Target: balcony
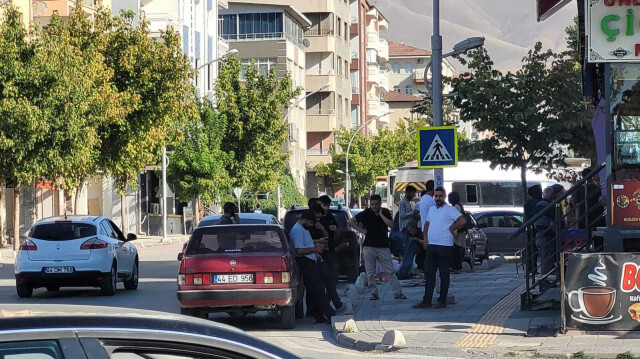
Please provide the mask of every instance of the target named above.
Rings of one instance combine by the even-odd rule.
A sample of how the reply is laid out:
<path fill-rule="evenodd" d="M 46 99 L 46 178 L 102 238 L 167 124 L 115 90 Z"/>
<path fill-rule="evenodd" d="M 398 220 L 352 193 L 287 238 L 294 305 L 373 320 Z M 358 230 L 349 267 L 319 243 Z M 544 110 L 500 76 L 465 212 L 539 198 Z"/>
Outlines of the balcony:
<path fill-rule="evenodd" d="M 387 40 L 380 38 L 378 50 L 378 56 L 385 61 L 389 61 L 389 46 Z"/>
<path fill-rule="evenodd" d="M 424 70 L 414 70 L 413 75 L 413 79 L 415 83 L 420 83 L 420 84 L 424 83 Z"/>
<path fill-rule="evenodd" d="M 366 48 L 369 49 L 373 49 L 378 50 L 379 48 L 379 44 L 380 40 L 379 35 L 377 32 L 373 31 L 368 31 L 367 33 L 367 37 Z"/>
<path fill-rule="evenodd" d="M 368 63 L 367 68 L 367 82 L 371 83 L 380 84 L 379 74 L 380 72 L 379 66 L 375 63 Z"/>
<path fill-rule="evenodd" d="M 323 92 L 336 92 L 336 83 L 333 79 L 335 78 L 333 70 L 325 71 L 321 71 L 307 70 L 306 74 L 305 85 L 306 90 L 310 92 L 315 91 L 320 88 L 328 84 L 330 86 L 324 89 L 323 88 Z"/>
<path fill-rule="evenodd" d="M 371 94 L 367 96 L 367 101 L 368 109 L 367 114 L 369 118 L 383 115 L 385 112 L 382 111 L 380 99 L 378 96 L 372 95 Z"/>
<path fill-rule="evenodd" d="M 334 31 L 333 29 L 310 29 L 305 31 L 304 32 L 304 36 L 324 36 L 333 35 Z"/>
<path fill-rule="evenodd" d="M 380 71 L 378 75 L 379 81 L 379 87 L 387 91 L 387 92 L 390 91 L 389 77 L 388 72 L 387 70 L 380 69 Z"/>
<path fill-rule="evenodd" d="M 218 8 L 221 9 L 228 9 L 228 0 L 217 0 Z"/>
<path fill-rule="evenodd" d="M 332 162 L 332 157 L 328 154 L 325 155 L 312 155 L 307 157 L 307 163 L 306 163 L 308 172 L 309 171 L 313 171 L 317 165 L 321 163 L 328 164 Z"/>
<path fill-rule="evenodd" d="M 334 109 L 307 109 L 306 128 L 307 132 L 334 132 L 337 127 L 336 121 L 337 117 Z"/>
<path fill-rule="evenodd" d="M 329 149 L 307 149 L 306 151 L 307 155 L 318 156 L 325 155 L 329 155 Z"/>
<path fill-rule="evenodd" d="M 358 59 L 359 57 L 359 52 L 355 50 L 352 50 L 351 53 L 351 59 Z"/>

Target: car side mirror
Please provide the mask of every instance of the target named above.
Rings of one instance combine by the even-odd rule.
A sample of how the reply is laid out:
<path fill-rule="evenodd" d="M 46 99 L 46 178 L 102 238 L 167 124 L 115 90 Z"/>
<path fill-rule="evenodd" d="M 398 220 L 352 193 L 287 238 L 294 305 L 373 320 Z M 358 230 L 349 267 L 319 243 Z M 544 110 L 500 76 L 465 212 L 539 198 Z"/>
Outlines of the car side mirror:
<path fill-rule="evenodd" d="M 488 224 L 484 223 L 480 224 L 477 226 L 482 229 L 483 228 L 487 228 L 488 226 Z"/>
<path fill-rule="evenodd" d="M 180 252 L 177 257 L 178 262 L 179 261 L 182 261 L 184 257 L 184 253 L 182 252 Z"/>
<path fill-rule="evenodd" d="M 137 235 L 133 233 L 128 233 L 127 236 L 127 241 L 132 241 L 137 239 Z"/>

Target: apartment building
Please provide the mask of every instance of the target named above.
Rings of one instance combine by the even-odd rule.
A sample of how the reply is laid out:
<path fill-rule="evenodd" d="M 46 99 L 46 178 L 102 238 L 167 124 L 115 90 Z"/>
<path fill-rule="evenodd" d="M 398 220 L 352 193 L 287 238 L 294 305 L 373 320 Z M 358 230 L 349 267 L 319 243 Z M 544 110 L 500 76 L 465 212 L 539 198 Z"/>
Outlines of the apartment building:
<path fill-rule="evenodd" d="M 389 90 L 389 79 L 386 64 L 389 59 L 389 46 L 387 41 L 381 37 L 381 31 L 388 29 L 388 22 L 376 7 L 372 6 L 368 0 L 350 0 L 351 24 L 350 28 L 351 38 L 351 68 L 350 75 L 352 90 L 351 123 L 355 129 L 364 124 L 364 135 L 376 132 L 378 127 L 389 123 L 389 105 L 381 100 L 382 95 Z"/>
<path fill-rule="evenodd" d="M 254 61 L 262 75 L 267 75 L 271 68 L 275 68 L 280 79 L 289 72 L 294 87 L 306 88 L 305 81 L 306 61 L 305 52 L 304 29 L 312 25 L 310 20 L 292 5 L 272 5 L 261 2 L 230 0 L 228 9 L 221 11 L 219 16 L 222 25 L 221 32 L 222 38 L 229 43 L 230 48 L 238 50 L 236 57 L 240 59 L 243 71 Z M 306 167 L 307 150 L 306 125 L 307 107 L 304 91 L 284 114 L 289 125 L 289 140 L 282 149 L 290 153 L 289 162 L 289 167 L 299 190 L 304 193 L 307 174 Z"/>

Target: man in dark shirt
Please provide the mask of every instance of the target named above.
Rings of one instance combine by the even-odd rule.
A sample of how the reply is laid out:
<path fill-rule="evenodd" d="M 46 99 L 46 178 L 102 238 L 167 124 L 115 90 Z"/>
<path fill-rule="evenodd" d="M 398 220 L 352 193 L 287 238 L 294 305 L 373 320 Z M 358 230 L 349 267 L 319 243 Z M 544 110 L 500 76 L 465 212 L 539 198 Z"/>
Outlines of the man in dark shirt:
<path fill-rule="evenodd" d="M 328 235 L 328 245 L 322 255 L 323 260 L 320 265 L 320 269 L 321 275 L 326 287 L 328 297 L 333 304 L 334 308 L 338 311 L 342 310 L 343 304 L 337 292 L 338 276 L 338 263 L 337 256 L 335 252 L 335 247 L 339 244 L 336 243 L 335 232 L 337 229 L 337 222 L 330 210 L 331 200 L 329 196 L 323 195 L 318 199 L 324 212 L 318 220 Z"/>
<path fill-rule="evenodd" d="M 217 224 L 222 225 L 234 224 L 234 222 L 230 219 L 234 218 L 236 224 L 240 223 L 239 218 L 236 212 L 236 207 L 234 203 L 230 202 L 226 202 L 223 207 L 223 214 L 219 220 Z"/>
<path fill-rule="evenodd" d="M 529 198 L 524 205 L 524 220 L 525 222 L 530 219 L 535 215 L 535 208 L 538 202 L 542 200 L 542 190 L 541 185 L 532 185 L 528 190 Z"/>
<path fill-rule="evenodd" d="M 402 292 L 402 287 L 396 276 L 389 247 L 388 228 L 393 226 L 392 216 L 389 210 L 381 208 L 381 199 L 380 195 L 372 195 L 370 201 L 370 207 L 348 221 L 351 227 L 365 235 L 365 240 L 363 244 L 363 252 L 365 264 L 365 270 L 367 275 L 369 288 L 371 292 L 370 300 L 379 300 L 377 288 L 376 273 L 376 263 L 380 263 L 382 269 L 387 276 L 395 295 L 394 299 L 406 299 Z M 358 222 L 363 224 L 364 228 L 359 227 Z"/>

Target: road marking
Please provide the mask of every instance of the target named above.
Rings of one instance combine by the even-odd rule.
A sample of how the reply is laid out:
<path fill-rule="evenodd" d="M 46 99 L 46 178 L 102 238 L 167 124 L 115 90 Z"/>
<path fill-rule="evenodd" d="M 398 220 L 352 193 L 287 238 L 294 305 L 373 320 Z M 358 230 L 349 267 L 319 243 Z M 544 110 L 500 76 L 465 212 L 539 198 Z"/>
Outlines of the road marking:
<path fill-rule="evenodd" d="M 485 348 L 493 344 L 499 335 L 503 333 L 506 323 L 511 315 L 518 307 L 520 300 L 520 294 L 524 288 L 524 283 L 502 299 L 484 315 L 474 327 L 456 343 L 456 347 L 469 348 Z"/>

